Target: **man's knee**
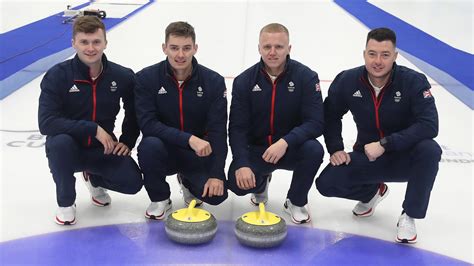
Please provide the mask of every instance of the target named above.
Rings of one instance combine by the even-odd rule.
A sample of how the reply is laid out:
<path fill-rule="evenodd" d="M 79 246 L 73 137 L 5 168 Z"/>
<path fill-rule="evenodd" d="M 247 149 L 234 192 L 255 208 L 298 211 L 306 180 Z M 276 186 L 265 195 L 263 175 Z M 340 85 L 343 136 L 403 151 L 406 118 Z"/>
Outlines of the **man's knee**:
<path fill-rule="evenodd" d="M 60 134 L 58 135 L 52 136 L 48 136 L 47 140 L 46 141 L 46 147 L 48 152 L 65 151 L 70 152 L 72 148 L 73 149 L 77 147 L 77 143 L 71 135 L 65 134 Z"/>
<path fill-rule="evenodd" d="M 433 160 L 434 161 L 439 162 L 441 158 L 442 151 L 438 143 L 435 141 L 431 139 L 426 139 L 417 143 L 412 151 L 415 155 L 420 156 L 424 158 L 429 158 Z"/>
<path fill-rule="evenodd" d="M 151 154 L 161 153 L 164 151 L 166 151 L 166 147 L 162 140 L 156 137 L 153 137 L 149 136 L 143 138 L 138 147 L 138 151 L 139 155 L 142 154 L 148 154 L 153 153 Z"/>
<path fill-rule="evenodd" d="M 206 198 L 202 200 L 209 204 L 215 206 L 220 204 L 225 201 L 228 197 L 228 194 L 226 190 L 222 196 L 220 196 L 206 197 Z"/>
<path fill-rule="evenodd" d="M 329 190 L 330 192 L 330 187 L 331 187 L 328 182 L 320 176 L 320 177 L 317 178 L 315 182 L 317 190 L 318 190 L 320 194 L 327 197 L 330 196 Z"/>
<path fill-rule="evenodd" d="M 112 178 L 112 180 L 120 180 L 120 185 L 123 189 L 122 188 L 122 193 L 129 194 L 134 194 L 138 193 L 141 189 L 143 185 L 143 181 L 142 174 L 134 159 L 129 156 L 125 157 L 124 156 L 120 167 L 117 167 L 118 171 L 116 171 L 117 176 Z"/>
<path fill-rule="evenodd" d="M 332 192 L 334 185 L 334 180 L 333 171 L 335 167 L 330 164 L 329 163 L 316 180 L 315 179 L 315 184 L 317 189 L 321 195 L 328 197 L 332 196 Z"/>
<path fill-rule="evenodd" d="M 300 149 L 301 154 L 306 158 L 310 158 L 320 163 L 322 162 L 324 154 L 324 150 L 322 145 L 316 140 L 309 140 L 305 142 L 304 142 Z"/>
<path fill-rule="evenodd" d="M 228 174 L 227 176 L 226 187 L 235 194 L 239 196 L 242 196 L 247 194 L 249 193 L 245 190 L 240 189 L 237 185 L 236 176 L 236 170 L 237 170 L 233 162 L 232 162 L 229 168 Z"/>
<path fill-rule="evenodd" d="M 234 178 L 231 179 L 229 178 L 226 183 L 227 185 L 228 190 L 232 191 L 235 194 L 239 196 L 242 196 L 248 194 L 246 191 L 239 188 L 238 187 L 236 181 L 235 176 L 234 174 Z"/>
<path fill-rule="evenodd" d="M 133 178 L 130 178 L 129 184 L 127 186 L 128 190 L 127 194 L 135 194 L 139 192 L 143 186 L 143 181 L 142 176 L 140 172 L 137 172 Z"/>
<path fill-rule="evenodd" d="M 79 163 L 80 146 L 72 136 L 65 134 L 62 134 L 54 136 L 49 136 L 46 141 L 46 145 L 45 149 L 48 160 L 49 166 L 54 175 L 67 174 L 72 174 Z"/>
<path fill-rule="evenodd" d="M 152 166 L 156 164 L 157 160 L 164 160 L 168 155 L 168 153 L 165 145 L 161 139 L 154 137 L 144 137 L 138 147 L 138 160 L 141 167 L 143 167 L 151 162 Z"/>

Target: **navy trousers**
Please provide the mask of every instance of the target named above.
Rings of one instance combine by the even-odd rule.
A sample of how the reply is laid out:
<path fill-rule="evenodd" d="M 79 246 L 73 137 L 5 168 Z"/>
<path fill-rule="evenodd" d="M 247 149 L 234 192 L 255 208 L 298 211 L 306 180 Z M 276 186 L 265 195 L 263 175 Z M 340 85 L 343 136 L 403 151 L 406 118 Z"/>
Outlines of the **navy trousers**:
<path fill-rule="evenodd" d="M 260 193 L 264 191 L 266 182 L 266 176 L 278 169 L 292 170 L 293 172 L 291 184 L 287 196 L 295 206 L 303 206 L 307 204 L 308 200 L 308 193 L 314 181 L 315 176 L 322 162 L 324 153 L 322 145 L 316 140 L 308 140 L 298 147 L 294 149 L 288 149 L 285 155 L 281 158 L 277 164 L 266 163 L 261 157 L 267 148 L 263 146 L 250 146 L 249 150 L 250 158 L 250 167 L 255 175 L 256 181 L 256 187 L 251 189 L 245 190 L 238 188 L 236 181 L 235 173 L 237 169 L 233 161 L 231 164 L 228 175 L 228 188 L 237 195 L 245 195 L 249 193 Z"/>
<path fill-rule="evenodd" d="M 68 207 L 75 203 L 76 196 L 75 183 L 76 179 L 74 176 L 74 172 L 86 171 L 91 174 L 91 183 L 95 186 L 99 186 L 111 190 L 127 194 L 134 194 L 141 190 L 143 182 L 141 173 L 135 161 L 129 156 L 105 155 L 102 148 L 83 148 L 72 136 L 65 134 L 61 134 L 54 136 L 48 136 L 45 147 L 51 173 L 56 184 L 56 190 L 57 202 L 60 207 Z"/>
<path fill-rule="evenodd" d="M 206 157 L 198 157 L 192 149 L 185 149 L 172 145 L 166 145 L 160 138 L 148 136 L 143 138 L 138 148 L 138 161 L 144 175 L 144 185 L 151 201 L 154 202 L 161 201 L 170 198 L 171 193 L 169 185 L 166 181 L 166 176 L 181 173 L 183 178 L 182 183 L 197 198 L 211 205 L 217 205 L 223 202 L 228 196 L 226 187 L 224 187 L 224 193 L 222 196 L 202 197 L 204 186 L 210 176 L 209 171 L 213 154 Z"/>
<path fill-rule="evenodd" d="M 385 153 L 375 161 L 370 162 L 364 152 L 354 152 L 350 153 L 351 161 L 349 165 L 332 166 L 331 163 L 324 169 L 316 181 L 316 187 L 322 195 L 329 197 L 339 197 L 358 201 L 367 202 L 374 196 L 377 191 L 379 184 L 383 182 L 408 182 L 404 201 L 402 207 L 409 216 L 415 218 L 424 218 L 426 214 L 431 193 L 437 173 L 442 151 L 438 144 L 432 139 L 421 141 L 408 151 L 390 152 Z"/>

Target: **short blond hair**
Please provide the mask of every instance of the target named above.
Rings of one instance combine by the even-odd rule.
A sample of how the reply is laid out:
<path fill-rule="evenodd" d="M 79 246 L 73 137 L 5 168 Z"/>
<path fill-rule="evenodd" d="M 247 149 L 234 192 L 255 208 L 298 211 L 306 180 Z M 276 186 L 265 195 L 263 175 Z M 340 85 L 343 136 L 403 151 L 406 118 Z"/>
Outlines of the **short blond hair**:
<path fill-rule="evenodd" d="M 259 35 L 260 35 L 264 32 L 269 33 L 274 33 L 285 32 L 288 37 L 289 40 L 289 32 L 287 28 L 283 25 L 279 23 L 270 23 L 262 28 Z"/>

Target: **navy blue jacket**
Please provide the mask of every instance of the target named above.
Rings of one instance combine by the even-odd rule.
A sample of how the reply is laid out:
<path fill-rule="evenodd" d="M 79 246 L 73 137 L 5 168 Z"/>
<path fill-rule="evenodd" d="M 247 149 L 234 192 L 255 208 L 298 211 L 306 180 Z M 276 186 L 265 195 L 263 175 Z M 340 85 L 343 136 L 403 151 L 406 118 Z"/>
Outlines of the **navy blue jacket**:
<path fill-rule="evenodd" d="M 83 63 L 76 54 L 74 58 L 55 65 L 45 75 L 41 83 L 41 91 L 39 102 L 38 120 L 40 132 L 44 135 L 52 136 L 60 134 L 69 134 L 85 147 L 102 147 L 101 143 L 95 138 L 98 124 L 117 141 L 117 139 L 113 133 L 115 125 L 115 121 L 120 109 L 120 99 L 122 99 L 125 112 L 120 140 L 132 150 L 140 133 L 136 118 L 134 103 L 134 89 L 135 85 L 134 74 L 132 70 L 109 61 L 104 54 L 102 58 L 103 71 L 96 80 L 92 81 L 89 72 L 89 67 Z"/>
<path fill-rule="evenodd" d="M 386 151 L 399 151 L 408 149 L 421 140 L 435 138 L 438 133 L 438 117 L 434 99 L 430 91 L 430 85 L 424 75 L 403 66 L 399 66 L 394 63 L 389 80 L 376 99 L 374 90 L 368 81 L 366 67 L 362 66 L 342 72 L 336 76 L 329 89 L 328 96 L 324 101 L 326 126 L 324 134 L 326 146 L 330 154 L 340 150 L 344 150 L 343 140 L 341 135 L 342 127 L 342 117 L 347 111 L 351 112 L 357 128 L 357 139 L 354 145 L 354 150 L 363 152 L 365 144 L 377 141 L 384 137 L 387 139 Z"/>
<path fill-rule="evenodd" d="M 199 64 L 193 56 L 192 64 L 193 68 L 191 76 L 180 86 L 174 75 L 168 60 L 166 60 L 146 68 L 137 73 L 136 106 L 139 124 L 144 136 L 156 136 L 168 144 L 190 149 L 189 138 L 194 135 L 209 142 L 213 151 L 211 155 L 212 159 L 210 173 L 211 177 L 225 180 L 224 170 L 227 153 L 227 108 L 226 89 L 224 78 L 217 73 Z"/>
<path fill-rule="evenodd" d="M 238 168 L 250 166 L 249 157 L 249 145 L 264 146 L 269 146 L 282 138 L 288 143 L 288 149 L 292 149 L 304 143 L 305 141 L 319 137 L 323 132 L 324 121 L 322 97 L 317 73 L 300 63 L 291 59 L 288 55 L 284 70 L 273 83 L 265 70 L 263 60 L 246 70 L 235 79 L 233 85 L 229 127 L 230 146 L 232 150 L 234 162 Z"/>

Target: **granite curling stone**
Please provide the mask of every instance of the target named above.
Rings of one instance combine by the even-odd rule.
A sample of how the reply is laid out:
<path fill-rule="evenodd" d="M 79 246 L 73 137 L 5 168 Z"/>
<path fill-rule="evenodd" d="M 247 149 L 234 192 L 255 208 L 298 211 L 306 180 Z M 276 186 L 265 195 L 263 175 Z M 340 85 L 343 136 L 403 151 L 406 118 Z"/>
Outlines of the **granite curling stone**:
<path fill-rule="evenodd" d="M 275 214 L 265 211 L 265 207 L 263 203 L 259 203 L 259 211 L 246 213 L 237 219 L 235 229 L 234 231 L 237 238 L 241 244 L 258 248 L 267 248 L 276 246 L 282 243 L 286 237 L 287 231 L 285 220 Z"/>
<path fill-rule="evenodd" d="M 195 208 L 196 200 L 192 200 L 188 207 L 175 211 L 169 215 L 166 221 L 165 230 L 168 237 L 172 240 L 178 243 L 191 245 L 202 244 L 212 240 L 217 232 L 217 222 L 214 216 L 208 212 L 202 209 Z"/>

